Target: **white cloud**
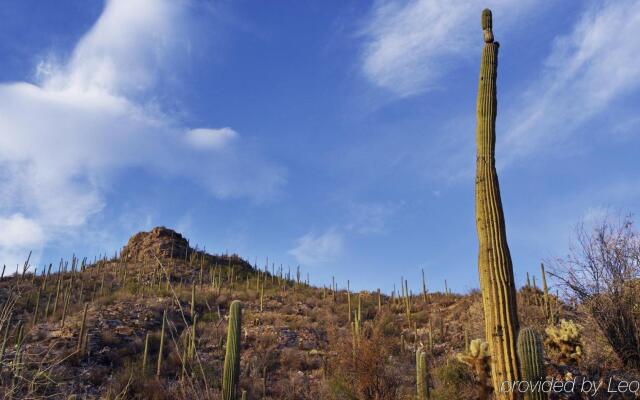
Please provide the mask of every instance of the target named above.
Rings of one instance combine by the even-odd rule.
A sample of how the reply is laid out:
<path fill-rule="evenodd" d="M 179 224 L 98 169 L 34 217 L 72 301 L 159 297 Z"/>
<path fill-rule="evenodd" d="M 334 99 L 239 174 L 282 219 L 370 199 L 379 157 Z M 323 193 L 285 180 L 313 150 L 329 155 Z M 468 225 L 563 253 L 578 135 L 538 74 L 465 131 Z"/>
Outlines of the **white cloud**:
<path fill-rule="evenodd" d="M 343 247 L 343 235 L 335 230 L 329 230 L 319 235 L 311 233 L 306 234 L 297 240 L 297 246 L 287 252 L 294 256 L 299 263 L 306 265 L 318 265 L 330 262 L 336 259 L 342 253 Z"/>
<path fill-rule="evenodd" d="M 188 178 L 218 197 L 244 197 L 259 201 L 277 196 L 285 180 L 283 168 L 266 161 L 259 151 L 230 128 L 214 129 L 185 127 L 176 116 L 163 111 L 158 105 L 155 89 L 161 85 L 173 63 L 188 46 L 183 41 L 188 41 L 186 2 L 169 0 L 109 0 L 96 24 L 79 41 L 67 62 L 59 63 L 43 60 L 36 69 L 36 82 L 12 82 L 0 84 L 0 219 L 17 224 L 23 218 L 22 226 L 38 227 L 40 241 L 28 245 L 41 246 L 55 233 L 84 225 L 90 217 L 106 207 L 103 192 L 110 186 L 113 173 L 125 168 L 140 167 L 154 173 Z M 19 243 L 7 238 L 0 246 L 0 253 L 6 253 Z"/>
<path fill-rule="evenodd" d="M 50 76 L 44 76 L 47 88 L 54 89 L 75 88 L 81 91 L 95 91 L 121 94 L 129 93 L 150 88 L 167 64 L 169 58 L 178 48 L 185 36 L 185 1 L 151 0 L 108 0 L 101 17 L 77 44 L 67 65 L 62 67 L 63 71 L 59 71 L 57 66 L 45 68 L 50 71 Z"/>
<path fill-rule="evenodd" d="M 509 108 L 504 140 L 500 144 L 511 159 L 527 155 L 543 146 L 560 143 L 571 135 L 579 133 L 581 126 L 601 113 L 616 100 L 623 99 L 625 95 L 636 92 L 640 86 L 640 71 L 637 67 L 637 56 L 640 52 L 640 41 L 635 39 L 640 37 L 640 2 L 633 0 L 617 0 L 596 3 L 586 9 L 580 17 L 570 33 L 555 40 L 551 54 L 547 58 L 541 78 L 532 82 L 521 103 Z M 635 112 L 628 116 L 630 125 L 637 116 Z M 618 133 L 615 126 L 610 133 Z M 589 135 L 590 129 L 582 133 Z"/>
<path fill-rule="evenodd" d="M 436 82 L 455 60 L 477 54 L 474 50 L 481 41 L 480 15 L 484 7 L 493 8 L 498 30 L 502 31 L 511 24 L 535 2 L 531 0 L 490 0 L 481 4 L 473 0 L 413 0 L 407 1 L 395 0 L 389 2 L 379 1 L 375 4 L 362 32 L 365 39 L 365 46 L 362 57 L 362 69 L 365 75 L 371 82 L 400 96 L 410 96 L 435 87 Z"/>
<path fill-rule="evenodd" d="M 232 140 L 238 137 L 238 134 L 231 128 L 226 127 L 219 129 L 207 129 L 203 128 L 193 129 L 186 133 L 186 141 L 196 149 L 222 149 Z"/>
<path fill-rule="evenodd" d="M 2 234 L 0 237 L 0 247 L 16 247 L 25 248 L 29 246 L 38 246 L 42 244 L 44 237 L 42 229 L 37 222 L 24 217 L 21 213 L 17 213 L 5 218 L 0 217 L 0 230 Z"/>
<path fill-rule="evenodd" d="M 13 266 L 19 264 L 21 267 L 31 250 L 39 248 L 43 245 L 45 240 L 43 230 L 38 222 L 25 217 L 20 213 L 16 213 L 6 217 L 0 216 L 0 253 L 0 264 L 7 264 L 9 271 L 13 271 Z"/>

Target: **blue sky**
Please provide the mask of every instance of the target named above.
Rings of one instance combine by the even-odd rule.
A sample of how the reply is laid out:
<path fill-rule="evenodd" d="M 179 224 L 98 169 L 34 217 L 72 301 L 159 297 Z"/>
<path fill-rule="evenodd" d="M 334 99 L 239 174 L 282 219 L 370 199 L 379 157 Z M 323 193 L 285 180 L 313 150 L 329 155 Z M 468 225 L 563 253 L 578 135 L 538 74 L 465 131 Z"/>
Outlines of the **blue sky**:
<path fill-rule="evenodd" d="M 0 9 L 0 261 L 12 266 L 33 249 L 35 266 L 76 254 L 90 256 L 117 251 L 131 234 L 159 225 L 173 227 L 210 252 L 232 251 L 263 264 L 266 257 L 286 267 L 300 264 L 316 284 L 351 280 L 353 288 L 388 289 L 404 275 L 417 291 L 421 268 L 425 269 L 430 290 L 442 290 L 445 278 L 454 290 L 464 291 L 477 286 L 477 244 L 474 217 L 475 102 L 481 46 L 480 12 L 486 5 L 494 9 L 494 31 L 501 44 L 498 83 L 499 98 L 497 159 L 509 241 L 518 282 L 522 284 L 526 271 L 537 272 L 540 260 L 566 254 L 573 225 L 611 211 L 638 213 L 640 194 L 637 154 L 640 143 L 640 67 L 640 1 L 541 2 L 529 0 L 459 0 L 279 2 L 168 0 L 55 1 L 7 0 Z"/>

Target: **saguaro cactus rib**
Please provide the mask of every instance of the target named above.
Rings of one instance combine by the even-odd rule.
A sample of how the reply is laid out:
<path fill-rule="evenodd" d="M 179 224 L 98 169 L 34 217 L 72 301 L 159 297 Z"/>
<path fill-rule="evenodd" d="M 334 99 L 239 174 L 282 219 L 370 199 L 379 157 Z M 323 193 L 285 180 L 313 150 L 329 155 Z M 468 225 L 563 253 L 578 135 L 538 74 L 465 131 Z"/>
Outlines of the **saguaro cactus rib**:
<path fill-rule="evenodd" d="M 511 257 L 508 246 L 498 180 L 495 165 L 495 124 L 497 103 L 496 92 L 497 61 L 499 44 L 493 38 L 491 11 L 487 9 L 482 12 L 483 37 L 485 42 L 482 54 L 477 104 L 476 219 L 479 242 L 479 270 L 485 321 L 485 332 L 492 356 L 491 361 L 492 379 L 494 387 L 499 398 L 509 398 L 513 396 L 499 392 L 503 381 L 516 381 L 519 376 L 516 347 L 518 324 L 515 287 Z"/>

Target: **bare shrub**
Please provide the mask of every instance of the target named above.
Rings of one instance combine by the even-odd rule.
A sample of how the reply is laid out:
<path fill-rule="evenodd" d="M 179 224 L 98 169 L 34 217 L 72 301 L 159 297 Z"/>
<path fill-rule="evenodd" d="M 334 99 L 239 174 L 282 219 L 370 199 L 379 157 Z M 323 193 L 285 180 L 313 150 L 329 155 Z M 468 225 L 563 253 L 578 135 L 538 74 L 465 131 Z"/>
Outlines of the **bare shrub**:
<path fill-rule="evenodd" d="M 581 302 L 595 321 L 616 354 L 627 368 L 640 369 L 640 342 L 638 336 L 638 321 L 635 314 L 637 300 L 640 293 L 640 237 L 629 216 L 616 220 L 608 216 L 597 222 L 590 230 L 583 222 L 577 226 L 574 243 L 566 257 L 556 260 L 552 274 L 562 282 L 569 296 Z"/>

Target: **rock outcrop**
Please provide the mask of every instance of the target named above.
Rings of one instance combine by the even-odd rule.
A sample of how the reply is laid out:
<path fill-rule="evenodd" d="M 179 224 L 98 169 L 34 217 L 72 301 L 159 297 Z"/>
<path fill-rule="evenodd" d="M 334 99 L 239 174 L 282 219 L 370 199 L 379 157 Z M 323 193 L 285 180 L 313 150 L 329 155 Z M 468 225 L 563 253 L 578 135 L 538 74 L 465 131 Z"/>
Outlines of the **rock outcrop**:
<path fill-rule="evenodd" d="M 179 233 L 163 226 L 153 228 L 150 232 L 140 232 L 131 237 L 120 253 L 121 259 L 129 261 L 140 261 L 156 257 L 161 258 L 179 258 L 184 259 L 194 250 L 189 247 L 189 242 Z"/>

